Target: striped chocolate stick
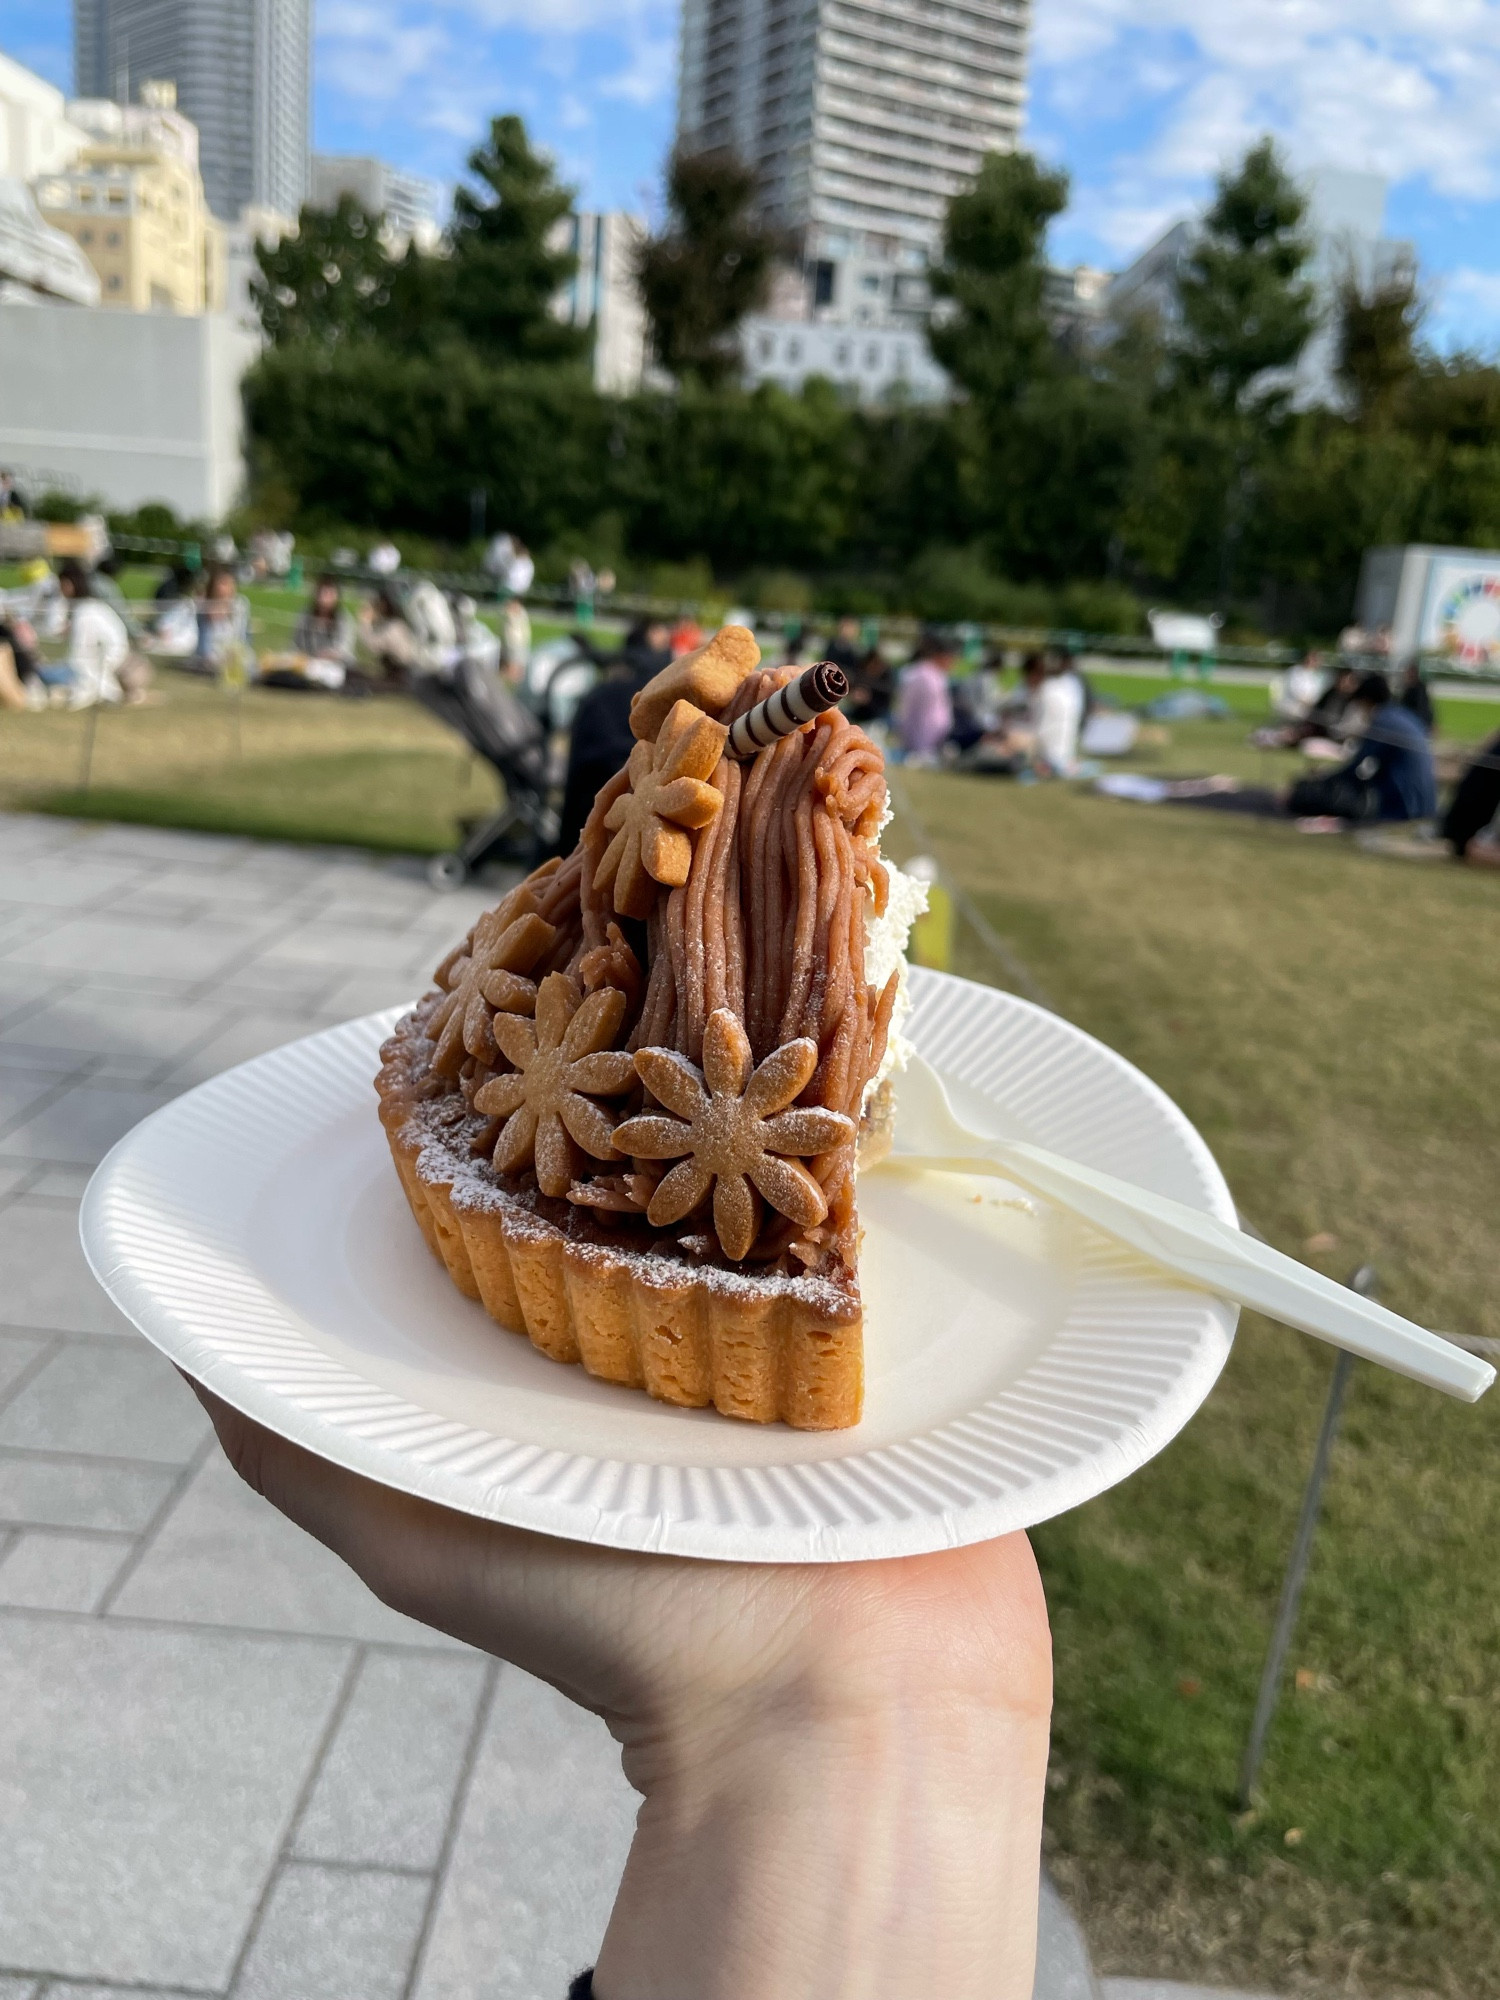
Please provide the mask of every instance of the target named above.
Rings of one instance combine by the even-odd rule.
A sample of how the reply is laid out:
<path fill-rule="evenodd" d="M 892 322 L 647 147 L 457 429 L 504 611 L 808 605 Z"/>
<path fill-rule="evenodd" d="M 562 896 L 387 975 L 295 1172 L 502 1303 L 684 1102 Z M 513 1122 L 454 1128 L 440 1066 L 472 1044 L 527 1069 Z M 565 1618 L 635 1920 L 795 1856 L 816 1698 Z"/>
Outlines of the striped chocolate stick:
<path fill-rule="evenodd" d="M 834 707 L 848 694 L 848 683 L 844 673 L 829 661 L 810 666 L 797 680 L 789 682 L 738 719 L 731 727 L 727 748 L 736 759 L 746 759 Z"/>

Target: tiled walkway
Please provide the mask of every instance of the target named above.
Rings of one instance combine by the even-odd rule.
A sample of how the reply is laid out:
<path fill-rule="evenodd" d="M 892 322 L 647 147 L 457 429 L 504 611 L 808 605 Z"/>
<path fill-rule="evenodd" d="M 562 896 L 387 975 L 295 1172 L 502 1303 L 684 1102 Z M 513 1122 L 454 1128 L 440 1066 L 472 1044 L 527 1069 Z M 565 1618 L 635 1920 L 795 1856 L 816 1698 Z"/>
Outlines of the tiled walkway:
<path fill-rule="evenodd" d="M 635 1804 L 603 1727 L 533 1680 L 448 1642 L 384 1609 L 338 1561 L 257 1500 L 220 1459 L 198 1406 L 172 1369 L 116 1314 L 90 1279 L 77 1244 L 77 1202 L 96 1161 L 139 1118 L 193 1083 L 295 1036 L 410 997 L 488 897 L 433 895 L 414 864 L 202 836 L 0 816 L 0 2000 L 183 2000 L 561 2000 L 571 1974 L 593 1959 L 629 1839 Z M 1092 2000 L 1095 1989 L 1076 1926 L 1050 1895 L 1044 1913 L 1038 2000 Z"/>
<path fill-rule="evenodd" d="M 411 995 L 486 898 L 433 896 L 413 865 L 150 830 L 85 828 L 47 819 L 0 818 L 0 1997 L 226 1994 L 245 2000 L 553 2000 L 597 1948 L 635 1810 L 604 1730 L 543 1687 L 390 1614 L 333 1558 L 253 1498 L 217 1456 L 198 1406 L 167 1364 L 133 1334 L 92 1284 L 77 1246 L 77 1202 L 92 1167 L 117 1136 L 178 1090 L 281 1041 Z"/>

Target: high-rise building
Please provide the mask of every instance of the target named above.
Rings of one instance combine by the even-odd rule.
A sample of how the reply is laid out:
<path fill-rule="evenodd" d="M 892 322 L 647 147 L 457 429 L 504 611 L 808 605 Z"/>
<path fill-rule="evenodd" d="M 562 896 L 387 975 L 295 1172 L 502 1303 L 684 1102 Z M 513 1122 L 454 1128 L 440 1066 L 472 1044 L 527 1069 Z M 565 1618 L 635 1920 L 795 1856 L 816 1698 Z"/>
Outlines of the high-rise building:
<path fill-rule="evenodd" d="M 1030 0 L 685 0 L 682 25 L 678 139 L 689 150 L 727 147 L 759 172 L 763 214 L 793 235 L 807 284 L 806 316 L 856 325 L 922 328 L 929 302 L 923 271 L 938 248 L 946 203 L 973 178 L 985 153 L 1015 146 L 1023 119 Z"/>
<path fill-rule="evenodd" d="M 439 189 L 435 182 L 393 167 L 374 156 L 313 154 L 308 200 L 319 209 L 335 210 L 342 195 L 351 195 L 368 214 L 384 216 L 386 240 L 394 250 L 402 250 L 413 240 L 421 251 L 434 249 L 441 233 L 438 218 Z"/>
<path fill-rule="evenodd" d="M 74 0 L 76 87 L 81 96 L 131 103 L 146 77 L 174 80 L 181 110 L 199 129 L 201 174 L 210 207 L 219 218 L 232 222 L 247 205 L 295 216 L 309 186 L 312 0 Z"/>
<path fill-rule="evenodd" d="M 631 395 L 641 387 L 646 357 L 646 317 L 635 274 L 635 259 L 647 231 L 643 218 L 625 211 L 584 212 L 571 214 L 556 226 L 551 238 L 552 247 L 570 252 L 578 259 L 575 273 L 554 301 L 554 312 L 568 325 L 593 328 L 593 381 L 602 394 Z"/>
<path fill-rule="evenodd" d="M 87 140 L 69 166 L 36 181 L 37 202 L 47 222 L 73 239 L 98 274 L 100 303 L 110 308 L 194 314 L 222 309 L 224 294 L 224 232 L 207 209 L 198 168 L 198 133 L 176 109 L 172 83 L 148 79 L 141 84 L 142 104 L 123 106 L 107 100 L 77 100 L 68 107 L 71 119 Z"/>

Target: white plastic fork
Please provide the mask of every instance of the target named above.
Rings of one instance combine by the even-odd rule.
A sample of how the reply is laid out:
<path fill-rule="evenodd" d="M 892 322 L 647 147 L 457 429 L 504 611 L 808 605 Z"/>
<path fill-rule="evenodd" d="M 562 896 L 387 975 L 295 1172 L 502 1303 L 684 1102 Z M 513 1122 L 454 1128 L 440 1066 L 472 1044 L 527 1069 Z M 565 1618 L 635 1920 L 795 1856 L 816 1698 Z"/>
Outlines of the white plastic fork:
<path fill-rule="evenodd" d="M 1488 1363 L 1201 1210 L 1024 1141 L 988 1138 L 967 1128 L 954 1112 L 941 1077 L 915 1053 L 897 1085 L 897 1112 L 891 1164 L 1003 1178 L 1064 1207 L 1113 1239 L 1126 1244 L 1188 1284 L 1243 1305 L 1463 1401 L 1476 1402 L 1494 1382 L 1496 1370 Z"/>

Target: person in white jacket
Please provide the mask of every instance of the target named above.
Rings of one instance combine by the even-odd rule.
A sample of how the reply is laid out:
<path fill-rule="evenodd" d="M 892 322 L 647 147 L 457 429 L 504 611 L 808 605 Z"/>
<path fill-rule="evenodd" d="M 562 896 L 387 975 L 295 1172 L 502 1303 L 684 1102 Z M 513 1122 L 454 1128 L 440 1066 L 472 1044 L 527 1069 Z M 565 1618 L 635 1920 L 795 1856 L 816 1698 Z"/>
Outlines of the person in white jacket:
<path fill-rule="evenodd" d="M 120 675 L 131 655 L 129 633 L 115 609 L 93 595 L 88 574 L 79 567 L 65 566 L 60 579 L 60 589 L 69 606 L 69 641 L 68 664 L 72 677 L 68 706 L 76 709 L 102 702 L 120 702 L 125 694 Z"/>
<path fill-rule="evenodd" d="M 1035 739 L 1034 759 L 1046 775 L 1066 777 L 1073 775 L 1078 762 L 1078 745 L 1085 704 L 1083 684 L 1069 661 L 1047 672 L 1032 696 L 1031 721 Z"/>

